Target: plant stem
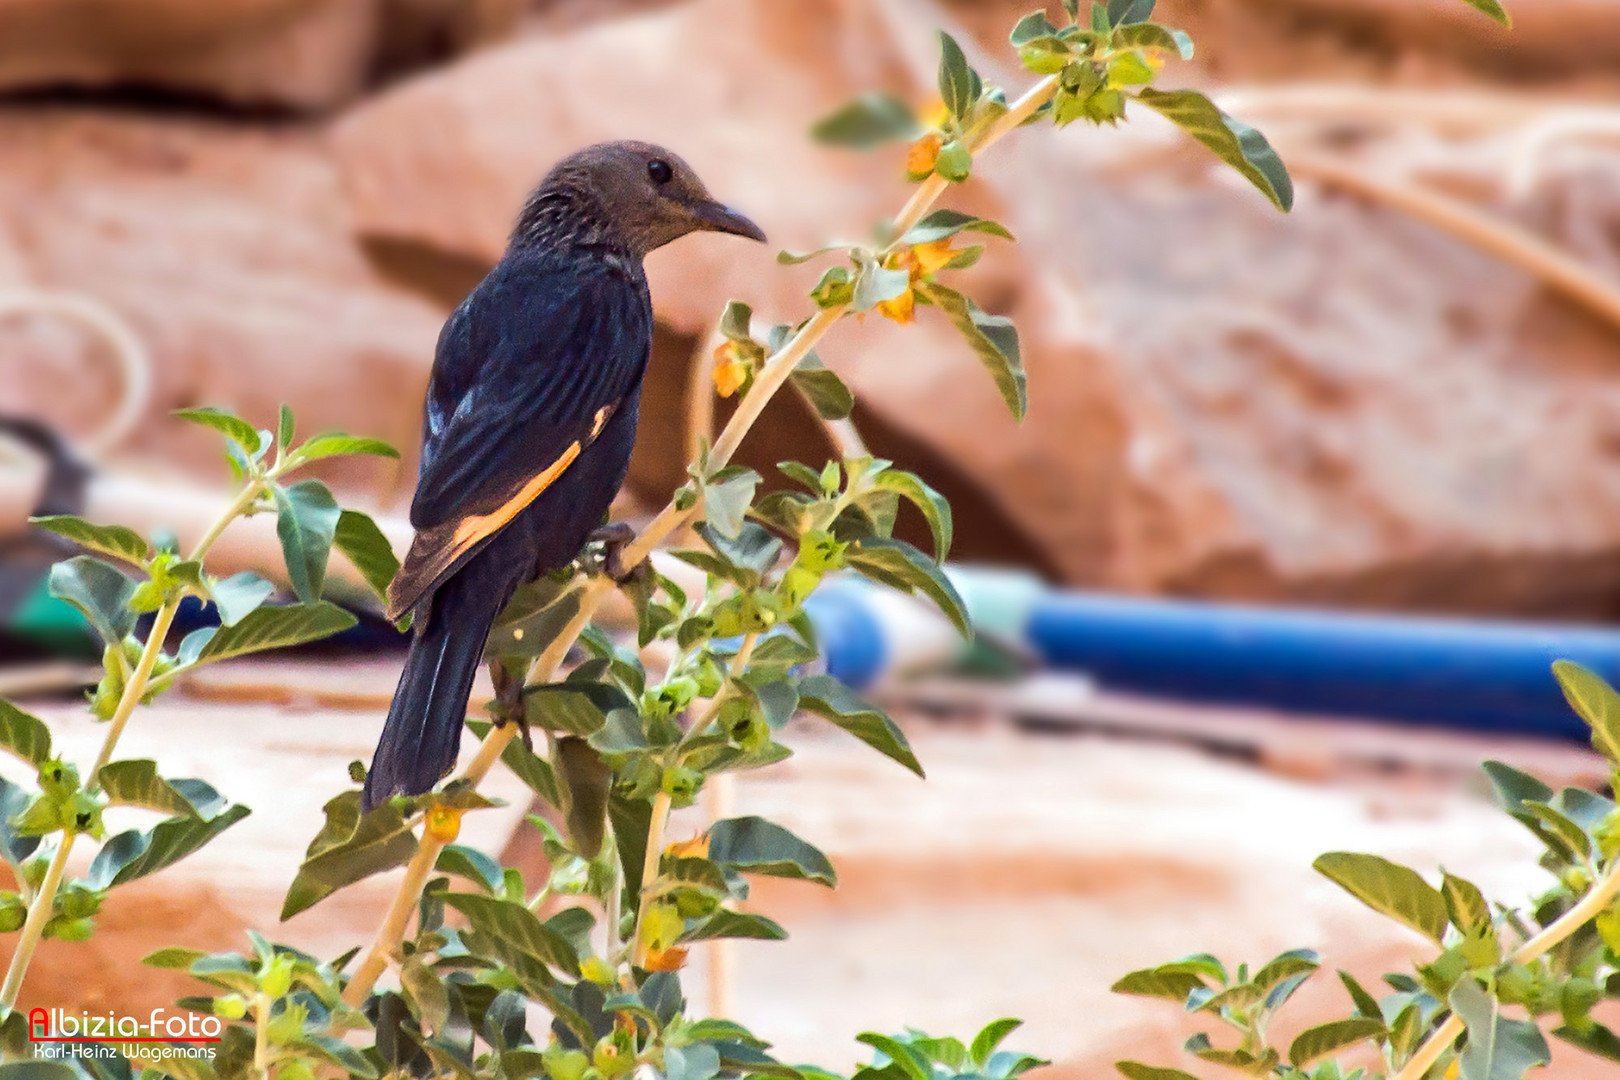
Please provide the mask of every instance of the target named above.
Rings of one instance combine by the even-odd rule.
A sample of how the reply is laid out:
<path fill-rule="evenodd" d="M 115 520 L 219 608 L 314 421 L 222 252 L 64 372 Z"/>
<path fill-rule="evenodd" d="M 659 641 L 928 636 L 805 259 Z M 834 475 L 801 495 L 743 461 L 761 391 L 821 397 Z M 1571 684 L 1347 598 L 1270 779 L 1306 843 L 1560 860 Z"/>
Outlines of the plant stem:
<path fill-rule="evenodd" d="M 1513 963 L 1526 964 L 1538 958 L 1594 919 L 1620 894 L 1620 867 L 1611 866 L 1607 877 L 1603 878 L 1566 912 L 1514 951 L 1510 958 Z M 1465 1026 L 1460 1018 L 1453 1013 L 1414 1053 L 1393 1080 L 1420 1080 L 1463 1031 Z"/>
<path fill-rule="evenodd" d="M 642 876 L 642 888 L 636 922 L 636 936 L 634 946 L 634 964 L 644 968 L 647 958 L 647 949 L 640 930 L 649 912 L 653 899 L 651 885 L 658 875 L 662 853 L 664 833 L 672 801 L 669 794 L 661 790 L 655 796 L 652 804 Z"/>
<path fill-rule="evenodd" d="M 99 773 L 109 761 L 126 725 L 149 688 L 154 667 L 177 612 L 182 597 L 178 595 L 160 606 L 134 671 L 126 678 L 124 688 L 95 761 L 85 781 L 85 790 L 92 793 L 99 788 Z M 33 955 L 51 914 L 75 835 L 65 832 L 39 890 L 30 899 L 28 914 L 0 991 L 0 1010 L 8 1010 L 14 1005 Z M 230 506 L 210 527 L 193 550 L 191 559 L 200 561 L 229 524 L 257 499 L 263 487 L 263 481 L 253 480 L 247 484 Z"/>
<path fill-rule="evenodd" d="M 760 370 L 752 387 L 715 442 L 708 461 L 713 469 L 726 465 L 775 393 L 784 385 L 795 368 L 847 310 L 847 305 L 819 310 Z M 425 831 L 416 854 L 371 947 L 344 992 L 344 1001 L 358 1008 L 387 966 L 387 958 L 402 939 L 407 921 L 440 847 Z M 578 611 L 531 668 L 531 679 L 549 679 L 594 615 L 604 596 L 615 587 L 611 580 L 597 576 L 580 587 Z M 620 554 L 625 566 L 636 566 L 673 533 L 698 516 L 700 503 L 682 511 L 671 501 Z M 979 137 L 974 150 L 981 151 L 1014 129 L 1050 99 L 1057 87 L 1056 76 L 1046 77 L 1034 85 Z M 918 222 L 948 186 L 936 176 L 921 184 L 891 225 L 896 237 Z M 476 787 L 516 733 L 514 724 L 492 730 L 462 777 Z M 661 793 L 654 802 L 654 823 L 650 829 L 661 840 L 669 799 Z M 657 847 L 649 843 L 648 855 L 656 875 Z M 665 803 L 660 814 L 659 798 Z"/>
<path fill-rule="evenodd" d="M 51 916 L 55 897 L 61 882 L 76 834 L 64 833 L 34 901 L 30 906 L 20 938 L 0 990 L 0 1009 L 8 1013 L 14 1006 L 34 952 L 42 936 L 45 924 Z"/>
<path fill-rule="evenodd" d="M 271 1001 L 267 994 L 261 992 L 255 996 L 255 1035 L 254 1072 L 265 1080 L 269 1080 L 268 1026 Z"/>

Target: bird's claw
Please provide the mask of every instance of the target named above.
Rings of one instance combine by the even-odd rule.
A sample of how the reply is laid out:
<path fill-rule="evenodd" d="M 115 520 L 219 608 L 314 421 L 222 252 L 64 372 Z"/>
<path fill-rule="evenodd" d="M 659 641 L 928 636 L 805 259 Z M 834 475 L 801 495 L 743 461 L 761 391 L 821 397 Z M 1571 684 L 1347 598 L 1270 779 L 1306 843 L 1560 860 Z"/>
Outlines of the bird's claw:
<path fill-rule="evenodd" d="M 526 705 L 523 680 L 509 672 L 504 665 L 498 663 L 491 666 L 491 674 L 496 694 L 490 710 L 497 727 L 503 727 L 508 723 L 516 723 L 525 748 L 532 754 L 534 749 L 526 712 Z"/>
<path fill-rule="evenodd" d="M 587 561 L 588 568 L 595 572 L 600 572 L 617 583 L 622 584 L 643 577 L 650 572 L 650 563 L 645 559 L 633 567 L 626 568 L 622 562 L 623 549 L 636 538 L 636 533 L 632 527 L 622 522 L 613 522 L 594 530 L 587 538 L 587 544 L 599 544 L 603 547 L 599 556 L 593 554 Z"/>

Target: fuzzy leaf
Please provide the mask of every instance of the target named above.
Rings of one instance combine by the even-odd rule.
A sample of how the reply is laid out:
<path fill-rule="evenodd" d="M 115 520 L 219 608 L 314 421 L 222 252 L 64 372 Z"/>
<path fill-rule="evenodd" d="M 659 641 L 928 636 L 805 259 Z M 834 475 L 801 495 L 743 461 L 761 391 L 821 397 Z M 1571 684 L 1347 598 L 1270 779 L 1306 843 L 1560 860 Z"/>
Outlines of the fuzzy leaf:
<path fill-rule="evenodd" d="M 1291 209 L 1293 198 L 1292 182 L 1283 163 L 1269 143 L 1259 131 L 1219 110 L 1208 97 L 1195 90 L 1162 91 L 1149 87 L 1140 91 L 1137 100 L 1165 116 L 1239 172 L 1282 211 Z"/>
<path fill-rule="evenodd" d="M 952 36 L 942 30 L 939 34 L 941 49 L 941 59 L 938 75 L 938 86 L 942 100 L 953 116 L 964 120 L 969 117 L 978 98 L 977 80 L 959 45 Z"/>
<path fill-rule="evenodd" d="M 1498 0 L 1463 0 L 1470 6 L 1483 13 L 1505 27 L 1511 28 L 1512 24 L 1511 17 Z"/>
<path fill-rule="evenodd" d="M 868 577 L 908 594 L 919 591 L 933 601 L 964 638 L 971 638 L 972 631 L 962 599 L 937 562 L 915 547 L 901 540 L 874 536 L 864 538 L 846 550 L 845 559 L 848 566 Z"/>
<path fill-rule="evenodd" d="M 1614 764 L 1620 765 L 1620 695 L 1604 680 L 1584 667 L 1566 660 L 1553 662 L 1552 670 L 1571 707 L 1590 726 L 1593 746 Z"/>
<path fill-rule="evenodd" d="M 388 587 L 398 571 L 400 564 L 387 538 L 371 517 L 361 512 L 346 509 L 341 511 L 333 536 L 333 543 L 356 568 L 379 598 L 386 601 Z"/>
<path fill-rule="evenodd" d="M 984 233 L 1012 240 L 1012 234 L 1003 226 L 993 221 L 950 209 L 937 209 L 925 216 L 909 229 L 899 240 L 904 244 L 921 244 L 935 242 L 965 231 Z"/>
<path fill-rule="evenodd" d="M 915 138 L 922 133 L 922 128 L 910 107 L 900 99 L 891 95 L 876 93 L 864 95 L 816 123 L 811 129 L 811 137 L 820 143 L 860 150 L 872 148 L 890 141 Z"/>
<path fill-rule="evenodd" d="M 50 595 L 71 604 L 81 612 L 106 645 L 118 647 L 134 628 L 136 615 L 129 605 L 138 586 L 119 570 L 104 561 L 88 556 L 78 556 L 53 565 L 50 570 L 48 588 Z"/>
<path fill-rule="evenodd" d="M 744 873 L 813 881 L 832 888 L 836 883 L 836 874 L 830 862 L 822 852 L 787 829 L 757 816 L 744 816 L 715 822 L 708 831 L 710 860 Z"/>
<path fill-rule="evenodd" d="M 1022 419 L 1028 408 L 1027 383 L 1016 329 L 1008 318 L 986 315 L 964 295 L 937 282 L 926 282 L 918 285 L 918 291 L 942 310 L 967 341 L 988 371 L 1015 419 Z"/>
<path fill-rule="evenodd" d="M 1447 922 L 1447 909 L 1441 893 L 1425 882 L 1415 871 L 1375 855 L 1344 852 L 1333 852 L 1320 856 L 1313 864 L 1314 868 L 1370 907 L 1413 928 L 1438 943 L 1442 940 Z"/>
<path fill-rule="evenodd" d="M 774 921 L 761 915 L 721 908 L 689 928 L 677 938 L 677 943 L 682 944 L 725 938 L 738 938 L 762 940 L 781 940 L 787 937 L 786 931 Z"/>
<path fill-rule="evenodd" d="M 797 686 L 801 707 L 828 720 L 921 777 L 924 773 L 903 733 L 885 713 L 867 702 L 837 679 L 828 675 L 813 675 L 801 679 Z"/>
<path fill-rule="evenodd" d="M 211 428 L 222 433 L 236 443 L 247 456 L 256 457 L 262 449 L 262 442 L 258 430 L 250 423 L 230 413 L 211 407 L 177 410 L 172 414 L 179 418 Z"/>
<path fill-rule="evenodd" d="M 579 959 L 573 947 L 564 936 L 545 924 L 522 903 L 467 893 L 446 893 L 444 902 L 464 914 L 473 928 L 493 942 L 503 956 L 518 954 L 536 963 L 560 970 L 574 977 L 579 976 Z"/>
<path fill-rule="evenodd" d="M 1297 1068 L 1302 1068 L 1311 1061 L 1367 1039 L 1381 1036 L 1385 1030 L 1382 1021 L 1360 1017 L 1334 1021 L 1310 1028 L 1295 1038 L 1289 1048 L 1289 1061 Z"/>
<path fill-rule="evenodd" d="M 286 607 L 261 607 L 247 615 L 233 626 L 223 627 L 209 639 L 198 655 L 196 663 L 207 663 L 256 652 L 302 644 L 324 638 L 352 627 L 357 621 L 354 616 L 333 604 L 324 601 L 314 604 L 304 604 Z"/>
<path fill-rule="evenodd" d="M 273 495 L 277 510 L 277 533 L 280 540 L 290 582 L 296 595 L 306 605 L 319 601 L 329 556 L 341 510 L 328 488 L 318 480 L 305 480 L 286 487 L 274 486 Z"/>
<path fill-rule="evenodd" d="M 344 886 L 406 863 L 416 854 L 417 843 L 411 829 L 392 800 L 383 803 L 362 817 L 360 813 L 361 792 L 351 790 L 334 797 L 325 804 L 326 823 L 311 843 L 285 899 L 281 915 L 283 921 L 308 908 Z"/>
<path fill-rule="evenodd" d="M 1468 1032 L 1468 1043 L 1458 1058 L 1461 1080 L 1522 1080 L 1527 1070 L 1550 1062 L 1550 1052 L 1539 1028 L 1532 1022 L 1507 1019 L 1501 1015 L 1499 1003 L 1485 992 L 1472 977 L 1463 977 L 1451 992 L 1450 1003 L 1453 1010 L 1464 1023 Z"/>
<path fill-rule="evenodd" d="M 0 698 L 0 748 L 37 767 L 51 758 L 51 735 L 48 726 L 37 717 L 18 708 L 8 701 Z"/>
<path fill-rule="evenodd" d="M 399 451 L 383 440 L 373 438 L 359 437 L 338 433 L 328 433 L 313 437 L 295 450 L 291 456 L 300 465 L 335 456 L 356 455 L 370 455 L 398 459 Z"/>
<path fill-rule="evenodd" d="M 84 880 L 93 889 L 102 890 L 152 874 L 186 857 L 250 813 L 246 806 L 233 805 L 210 818 L 176 817 L 162 822 L 146 833 L 131 829 L 107 840 L 91 864 Z"/>
<path fill-rule="evenodd" d="M 132 529 L 123 526 L 95 524 L 73 515 L 42 516 L 28 519 L 35 526 L 63 537 L 85 548 L 137 565 L 144 564 L 150 549 L 147 541 Z"/>
<path fill-rule="evenodd" d="M 222 625 L 228 627 L 235 625 L 262 605 L 275 591 L 274 585 L 257 574 L 250 571 L 242 571 L 227 578 L 212 582 L 207 590 L 214 603 Z"/>

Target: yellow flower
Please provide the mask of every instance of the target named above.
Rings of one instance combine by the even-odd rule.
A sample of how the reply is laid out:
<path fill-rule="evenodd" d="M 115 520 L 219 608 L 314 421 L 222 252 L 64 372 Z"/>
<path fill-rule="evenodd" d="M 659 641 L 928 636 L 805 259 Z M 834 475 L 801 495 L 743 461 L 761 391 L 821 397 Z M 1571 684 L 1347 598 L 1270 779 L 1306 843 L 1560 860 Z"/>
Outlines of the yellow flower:
<path fill-rule="evenodd" d="M 443 844 L 454 842 L 459 834 L 459 829 L 464 810 L 436 803 L 428 809 L 425 818 L 426 831 L 436 841 Z"/>
<path fill-rule="evenodd" d="M 750 373 L 750 367 L 738 357 L 733 342 L 726 342 L 717 348 L 714 353 L 715 365 L 713 379 L 716 392 L 723 398 L 731 397 L 746 383 Z"/>
<path fill-rule="evenodd" d="M 933 103 L 923 112 L 920 118 L 921 122 L 928 127 L 934 129 L 942 128 L 950 118 L 950 109 L 941 99 L 935 99 Z"/>
<path fill-rule="evenodd" d="M 646 956 L 645 969 L 649 971 L 679 971 L 685 966 L 688 950 L 680 947 L 673 947 L 665 950 L 649 950 Z"/>
<path fill-rule="evenodd" d="M 915 294 L 909 285 L 905 292 L 890 300 L 881 301 L 876 305 L 881 314 L 899 323 L 908 323 L 914 320 Z"/>
<path fill-rule="evenodd" d="M 705 834 L 685 841 L 680 841 L 669 844 L 665 849 L 665 855 L 674 858 L 685 858 L 689 857 L 706 858 L 709 850 L 709 837 Z"/>
<path fill-rule="evenodd" d="M 940 150 L 944 142 L 939 134 L 931 132 L 910 145 L 908 150 L 905 167 L 908 178 L 914 180 L 924 179 L 932 173 Z"/>
<path fill-rule="evenodd" d="M 914 279 L 922 275 L 933 274 L 950 262 L 958 254 L 952 247 L 953 237 L 946 237 L 939 240 L 914 246 L 911 250 L 914 263 L 913 274 Z"/>

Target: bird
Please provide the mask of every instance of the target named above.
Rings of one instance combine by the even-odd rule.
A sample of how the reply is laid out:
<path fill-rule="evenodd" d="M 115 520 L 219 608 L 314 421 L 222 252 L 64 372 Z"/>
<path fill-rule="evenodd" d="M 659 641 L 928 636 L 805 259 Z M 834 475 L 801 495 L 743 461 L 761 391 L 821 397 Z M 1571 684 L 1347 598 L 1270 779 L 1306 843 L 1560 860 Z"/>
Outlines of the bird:
<path fill-rule="evenodd" d="M 653 308 L 642 259 L 651 251 L 695 231 L 714 231 L 764 242 L 766 234 L 750 219 L 713 198 L 689 165 L 670 151 L 645 142 L 623 141 L 587 146 L 556 163 L 524 203 L 502 258 L 446 320 L 438 339 L 425 403 L 420 471 L 409 515 L 413 542 L 387 593 L 388 618 L 414 617 L 408 654 L 362 793 L 366 813 L 393 796 L 427 793 L 454 766 L 473 682 L 490 628 L 517 588 L 541 574 L 571 565 L 603 522 L 628 470 L 653 334 Z"/>

